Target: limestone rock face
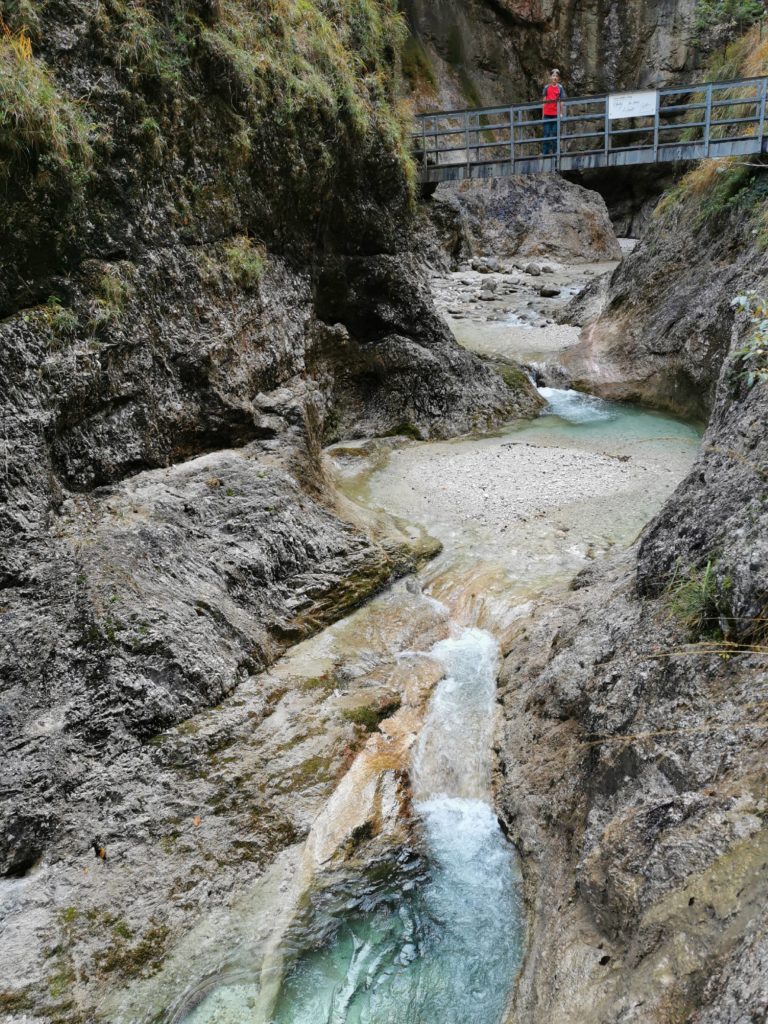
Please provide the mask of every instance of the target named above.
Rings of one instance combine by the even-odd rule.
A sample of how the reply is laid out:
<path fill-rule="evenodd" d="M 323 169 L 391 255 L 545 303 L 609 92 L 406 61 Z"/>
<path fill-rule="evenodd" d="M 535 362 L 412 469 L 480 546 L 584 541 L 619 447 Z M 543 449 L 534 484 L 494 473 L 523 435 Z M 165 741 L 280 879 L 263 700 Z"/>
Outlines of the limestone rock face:
<path fill-rule="evenodd" d="M 635 548 L 611 564 L 577 576 L 571 591 L 542 604 L 514 639 L 501 676 L 505 718 L 501 742 L 500 798 L 512 835 L 525 853 L 534 935 L 509 1020 L 558 1024 L 746 1021 L 763 1019 L 767 1003 L 763 915 L 768 898 L 764 711 L 768 697 L 766 610 L 768 606 L 768 472 L 766 436 L 768 389 L 764 382 L 750 387 L 738 353 L 753 329 L 747 318 L 735 320 L 730 300 L 735 293 L 765 287 L 765 261 L 744 208 L 727 208 L 707 221 L 700 216 L 702 199 L 689 196 L 659 216 L 643 243 L 614 274 L 605 311 L 571 356 L 591 388 L 602 386 L 595 362 L 607 360 L 616 378 L 604 391 L 710 415 L 693 470 L 642 534 Z"/>
<path fill-rule="evenodd" d="M 683 76 L 695 67 L 696 56 L 691 39 L 695 0 L 669 0 L 663 4 L 646 0 L 613 0 L 583 4 L 570 0 L 445 0 L 438 4 L 424 0 L 408 0 L 405 5 L 413 29 L 429 59 L 442 109 L 500 103 L 536 101 L 550 68 L 561 68 L 567 88 L 573 94 L 652 86 Z"/>
<path fill-rule="evenodd" d="M 719 375 L 726 352 L 734 319 L 731 300 L 742 291 L 749 291 L 768 265 L 764 252 L 754 244 L 756 232 L 746 207 L 732 206 L 707 220 L 701 198 L 668 204 L 653 220 L 645 238 L 614 272 L 599 316 L 585 325 L 579 344 L 565 353 L 562 360 L 575 382 L 606 397 L 636 400 L 686 416 L 705 420 L 713 407 Z"/>
<path fill-rule="evenodd" d="M 768 845 L 763 709 L 768 698 L 765 615 L 768 604 L 767 487 L 765 429 L 768 401 L 764 384 L 747 391 L 725 362 L 713 415 L 693 470 L 628 555 L 612 566 L 578 577 L 575 590 L 541 606 L 514 641 L 501 678 L 505 713 L 500 794 L 511 832 L 527 857 L 534 937 L 511 1020 L 568 1022 L 666 1022 L 671 1006 L 679 1019 L 712 1022 L 760 1019 L 766 1004 L 762 910 L 768 897 L 764 866 Z M 682 582 L 702 619 L 693 625 L 675 595 Z"/>
<path fill-rule="evenodd" d="M 456 259 L 487 255 L 498 257 L 534 257 L 549 256 L 558 260 L 594 262 L 621 259 L 621 252 L 604 201 L 599 194 L 569 182 L 557 175 L 537 175 L 440 185 L 428 208 L 443 247 Z"/>
<path fill-rule="evenodd" d="M 768 896 L 764 868 L 768 839 L 765 823 L 765 766 L 761 748 L 764 726 L 756 721 L 757 709 L 768 694 L 768 665 L 764 657 L 737 654 L 727 661 L 705 650 L 677 657 L 687 639 L 663 602 L 637 599 L 631 555 L 608 571 L 578 582 L 581 588 L 541 607 L 516 637 L 502 674 L 503 705 L 501 805 L 513 839 L 522 850 L 531 906 L 532 940 L 509 1020 L 529 1024 L 542 1019 L 562 1024 L 608 1024 L 618 1019 L 645 1024 L 667 1023 L 672 1006 L 676 1019 L 718 1021 L 760 1019 L 766 1000 L 761 910 Z"/>
<path fill-rule="evenodd" d="M 511 390 L 498 375 L 456 344 L 436 313 L 415 263 L 404 256 L 330 262 L 313 290 L 310 275 L 272 258 L 258 283 L 246 290 L 212 274 L 220 255 L 217 249 L 176 248 L 152 252 L 118 269 L 131 288 L 122 308 L 86 340 L 84 327 L 96 306 L 88 291 L 88 275 L 116 269 L 93 261 L 70 284 L 75 325 L 59 332 L 41 309 L 9 318 L 0 326 L 3 445 L 0 524 L 0 671 L 5 762 L 0 868 L 21 873 L 55 840 L 63 808 L 60 797 L 83 784 L 103 758 L 111 759 L 223 697 L 295 642 L 336 618 L 414 564 L 415 551 L 374 542 L 359 528 L 338 518 L 321 470 L 320 446 L 343 435 L 379 433 L 446 436 L 537 409 L 534 392 Z"/>

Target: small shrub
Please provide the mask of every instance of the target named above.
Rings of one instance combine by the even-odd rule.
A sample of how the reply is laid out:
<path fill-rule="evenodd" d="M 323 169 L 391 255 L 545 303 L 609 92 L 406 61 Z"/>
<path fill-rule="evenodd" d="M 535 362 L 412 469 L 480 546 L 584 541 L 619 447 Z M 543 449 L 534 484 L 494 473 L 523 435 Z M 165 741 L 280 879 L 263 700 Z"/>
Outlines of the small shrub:
<path fill-rule="evenodd" d="M 122 23 L 120 29 L 120 44 L 116 49 L 116 61 L 118 69 L 135 85 L 145 80 L 167 88 L 177 85 L 188 60 L 185 51 L 186 35 L 182 29 L 183 23 L 182 11 L 178 13 L 175 23 L 170 26 L 161 24 L 149 9 L 138 3 L 125 3 L 117 2 L 113 5 Z"/>
<path fill-rule="evenodd" d="M 732 304 L 736 309 L 748 313 L 751 323 L 751 332 L 746 343 L 734 353 L 733 357 L 739 369 L 739 374 L 746 382 L 748 389 L 760 383 L 768 382 L 768 301 L 754 294 L 738 296 Z"/>
<path fill-rule="evenodd" d="M 348 721 L 370 733 L 377 731 L 380 723 L 394 713 L 400 706 L 400 701 L 396 699 L 344 710 L 343 717 Z"/>
<path fill-rule="evenodd" d="M 227 269 L 232 279 L 242 287 L 246 289 L 251 289 L 260 281 L 265 269 L 265 250 L 263 246 L 256 244 L 246 236 L 237 236 L 224 249 Z"/>
<path fill-rule="evenodd" d="M 122 270 L 120 266 L 113 266 L 98 276 L 93 287 L 94 296 L 91 305 L 91 314 L 89 320 L 89 327 L 93 330 L 97 331 L 119 322 L 126 306 L 135 293 L 135 289 L 131 281 L 126 278 L 127 271 Z M 122 264 L 121 267 L 130 267 L 130 264 Z"/>
<path fill-rule="evenodd" d="M 149 117 L 145 117 L 138 126 L 138 135 L 143 149 L 151 161 L 159 162 L 165 150 L 165 143 L 163 139 L 160 126 L 155 118 Z"/>
<path fill-rule="evenodd" d="M 753 172 L 750 168 L 738 163 L 731 163 L 722 171 L 715 170 L 714 184 L 710 189 L 700 207 L 694 222 L 697 228 L 715 220 L 726 211 L 740 205 L 748 205 L 750 186 L 754 176 Z"/>

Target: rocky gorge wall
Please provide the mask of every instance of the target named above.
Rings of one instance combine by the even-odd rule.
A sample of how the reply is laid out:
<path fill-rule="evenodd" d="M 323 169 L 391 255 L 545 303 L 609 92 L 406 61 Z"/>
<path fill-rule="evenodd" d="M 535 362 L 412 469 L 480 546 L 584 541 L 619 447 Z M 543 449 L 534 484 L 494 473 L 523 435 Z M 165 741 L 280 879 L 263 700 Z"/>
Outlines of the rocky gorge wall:
<path fill-rule="evenodd" d="M 601 395 L 653 405 L 686 417 L 706 420 L 711 412 L 735 314 L 730 302 L 740 293 L 758 289 L 768 266 L 763 242 L 765 185 L 762 171 L 740 165 L 711 162 L 701 165 L 667 194 L 641 243 L 613 274 L 600 315 L 585 327 L 578 346 L 568 352 L 563 362 L 576 383 L 582 382 Z M 587 302 L 589 294 L 576 301 Z"/>
<path fill-rule="evenodd" d="M 765 743 L 768 670 L 765 623 L 768 603 L 766 392 L 764 354 L 743 355 L 756 329 L 748 316 L 734 312 L 731 301 L 739 292 L 765 293 L 768 280 L 763 241 L 764 187 L 761 170 L 704 164 L 667 197 L 646 238 L 614 273 L 600 314 L 565 361 L 584 387 L 709 419 L 695 466 L 628 554 L 579 575 L 570 591 L 542 604 L 520 628 L 501 674 L 504 724 L 499 739 L 499 797 L 510 835 L 523 851 L 531 913 L 529 951 L 509 1019 L 518 1022 L 745 1022 L 765 1019 L 768 1001 L 764 915 L 768 901 Z"/>
<path fill-rule="evenodd" d="M 443 436 L 500 421 L 539 404 L 524 382 L 515 389 L 456 345 L 434 310 L 413 241 L 412 183 L 396 101 L 400 20 L 389 2 L 322 5 L 187 2 L 173 5 L 69 0 L 55 5 L 7 0 L 0 7 L 6 29 L 0 39 L 0 164 L 5 200 L 0 225 L 0 441 L 0 676 L 4 757 L 0 870 L 19 877 L 40 860 L 77 857 L 89 850 L 111 803 L 99 781 L 107 765 L 125 780 L 153 734 L 218 701 L 295 642 L 352 607 L 422 557 L 418 544 L 374 535 L 341 517 L 321 469 L 320 447 L 344 435 Z M 67 811 L 78 801 L 89 810 L 76 826 Z"/>
<path fill-rule="evenodd" d="M 442 0 L 438 3 L 409 0 L 404 4 L 413 34 L 407 69 L 425 110 L 536 101 L 547 73 L 554 66 L 560 67 L 571 95 L 658 85 L 687 75 L 697 66 L 698 56 L 692 36 L 695 0 L 590 0 L 586 3 L 569 0 Z"/>

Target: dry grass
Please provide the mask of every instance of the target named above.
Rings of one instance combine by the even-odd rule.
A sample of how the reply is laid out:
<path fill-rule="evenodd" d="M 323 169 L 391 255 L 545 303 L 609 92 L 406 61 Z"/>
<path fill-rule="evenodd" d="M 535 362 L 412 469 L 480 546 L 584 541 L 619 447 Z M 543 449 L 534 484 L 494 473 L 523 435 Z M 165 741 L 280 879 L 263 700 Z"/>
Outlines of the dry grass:
<path fill-rule="evenodd" d="M 85 175 L 91 162 L 92 152 L 88 137 L 90 127 L 78 106 L 58 90 L 44 63 L 33 56 L 31 38 L 24 28 L 14 31 L 0 19 L 0 180 L 8 178 L 19 164 L 39 162 L 43 169 L 74 184 Z"/>

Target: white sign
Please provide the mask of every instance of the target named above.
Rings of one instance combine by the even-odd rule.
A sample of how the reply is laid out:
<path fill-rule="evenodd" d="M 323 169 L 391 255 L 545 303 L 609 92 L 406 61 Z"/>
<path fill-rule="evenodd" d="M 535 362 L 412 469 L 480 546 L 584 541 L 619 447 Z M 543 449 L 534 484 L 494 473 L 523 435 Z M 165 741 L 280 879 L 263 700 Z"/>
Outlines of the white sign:
<path fill-rule="evenodd" d="M 610 120 L 651 116 L 655 116 L 657 105 L 657 91 L 641 91 L 629 93 L 613 94 L 609 95 L 608 114 Z"/>

